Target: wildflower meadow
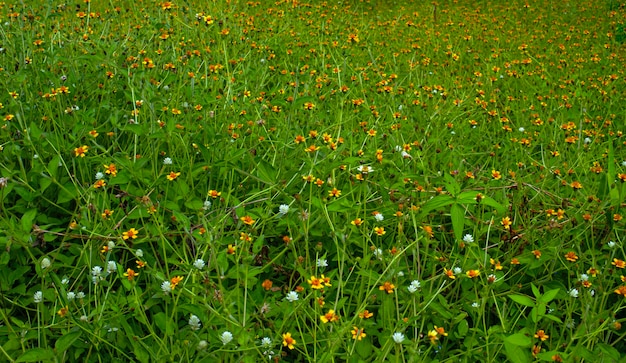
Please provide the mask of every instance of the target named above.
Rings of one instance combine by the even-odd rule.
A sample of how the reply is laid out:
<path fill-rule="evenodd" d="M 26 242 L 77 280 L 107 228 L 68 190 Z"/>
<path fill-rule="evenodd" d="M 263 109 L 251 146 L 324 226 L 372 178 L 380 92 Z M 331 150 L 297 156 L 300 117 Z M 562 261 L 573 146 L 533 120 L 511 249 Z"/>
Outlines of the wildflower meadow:
<path fill-rule="evenodd" d="M 626 3 L 618 0 L 441 0 L 437 1 L 321 0 L 28 1 L 4 0 L 0 10 L 0 362 L 626 362 L 626 62 Z"/>

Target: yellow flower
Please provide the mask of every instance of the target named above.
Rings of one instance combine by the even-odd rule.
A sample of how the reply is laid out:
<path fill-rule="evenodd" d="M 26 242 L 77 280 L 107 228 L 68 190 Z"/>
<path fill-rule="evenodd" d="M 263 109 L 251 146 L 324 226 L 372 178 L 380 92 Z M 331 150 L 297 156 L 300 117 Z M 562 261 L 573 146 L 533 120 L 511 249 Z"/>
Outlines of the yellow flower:
<path fill-rule="evenodd" d="M 132 281 L 134 278 L 135 277 L 140 275 L 133 270 L 134 269 L 128 268 L 126 273 L 122 274 L 126 277 L 127 277 L 128 281 Z"/>
<path fill-rule="evenodd" d="M 290 332 L 288 332 L 282 335 L 283 339 L 283 346 L 285 346 L 289 348 L 290 350 L 294 349 L 295 344 L 297 343 L 295 339 L 293 339 Z"/>
<path fill-rule="evenodd" d="M 395 286 L 395 285 L 388 281 L 379 287 L 379 290 L 384 291 L 385 291 L 389 294 L 391 294 L 394 292 Z"/>
<path fill-rule="evenodd" d="M 377 235 L 380 236 L 384 235 L 387 232 L 384 229 L 384 227 L 375 227 L 374 230 Z"/>
<path fill-rule="evenodd" d="M 323 288 L 324 287 L 323 280 L 318 278 L 314 276 L 310 276 L 312 277 L 308 280 L 307 281 L 311 286 L 311 288 L 318 290 Z"/>
<path fill-rule="evenodd" d="M 85 145 L 84 145 L 74 149 L 75 156 L 78 157 L 85 157 L 85 156 L 88 151 L 89 147 Z"/>
<path fill-rule="evenodd" d="M 534 337 L 540 339 L 542 341 L 544 341 L 548 339 L 549 337 L 549 335 L 545 334 L 544 330 L 539 330 L 535 333 Z"/>
<path fill-rule="evenodd" d="M 175 276 L 177 277 L 172 277 L 170 280 L 170 285 L 172 290 L 174 290 L 177 285 L 183 280 L 183 277 L 181 276 Z"/>
<path fill-rule="evenodd" d="M 110 175 L 113 177 L 115 177 L 117 175 L 117 171 L 118 172 L 115 164 L 112 163 L 108 165 L 105 164 L 104 167 L 105 169 L 105 173 Z"/>
<path fill-rule="evenodd" d="M 363 319 L 367 319 L 371 318 L 374 314 L 368 311 L 369 310 L 364 310 L 364 311 L 358 314 L 359 318 Z"/>
<path fill-rule="evenodd" d="M 501 223 L 505 229 L 505 230 L 509 230 L 512 223 L 510 217 L 507 216 L 507 217 L 502 218 Z"/>
<path fill-rule="evenodd" d="M 179 172 L 170 172 L 166 177 L 169 181 L 173 181 L 174 180 L 179 176 L 182 174 Z"/>
<path fill-rule="evenodd" d="M 470 278 L 474 278 L 479 276 L 480 275 L 480 271 L 478 270 L 469 270 L 466 272 L 466 276 Z"/>
<path fill-rule="evenodd" d="M 135 228 L 131 228 L 131 229 L 125 232 L 123 232 L 122 236 L 123 240 L 134 239 L 136 239 L 138 236 L 138 232 Z"/>
<path fill-rule="evenodd" d="M 355 326 L 353 326 L 353 330 L 351 331 L 352 335 L 352 338 L 360 341 L 362 338 L 366 337 L 366 334 L 365 334 L 363 329 L 358 328 Z"/>
<path fill-rule="evenodd" d="M 339 316 L 331 309 L 325 314 L 321 316 L 320 315 L 320 319 L 323 323 L 334 322 L 339 320 Z"/>
<path fill-rule="evenodd" d="M 249 225 L 253 225 L 255 222 L 255 220 L 251 217 L 247 215 L 242 217 L 241 216 L 241 220 L 244 224 Z"/>

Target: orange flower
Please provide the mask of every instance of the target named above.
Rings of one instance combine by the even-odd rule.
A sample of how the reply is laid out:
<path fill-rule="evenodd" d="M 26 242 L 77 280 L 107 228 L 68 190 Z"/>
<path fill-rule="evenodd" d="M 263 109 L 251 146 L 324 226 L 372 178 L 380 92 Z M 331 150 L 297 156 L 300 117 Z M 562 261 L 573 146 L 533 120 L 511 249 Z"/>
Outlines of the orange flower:
<path fill-rule="evenodd" d="M 491 172 L 492 178 L 495 180 L 500 180 L 502 177 L 501 173 L 498 171 L 494 169 Z"/>
<path fill-rule="evenodd" d="M 567 261 L 574 262 L 578 259 L 578 256 L 574 253 L 576 252 L 571 251 L 569 252 L 568 252 L 564 255 Z"/>
<path fill-rule="evenodd" d="M 388 281 L 379 287 L 379 290 L 384 291 L 385 291 L 389 294 L 391 294 L 394 292 L 395 286 L 395 285 Z"/>
<path fill-rule="evenodd" d="M 134 228 L 132 228 L 125 232 L 123 232 L 122 236 L 123 240 L 134 239 L 136 239 L 138 236 L 138 231 Z"/>
<path fill-rule="evenodd" d="M 453 271 L 452 270 L 448 270 L 448 269 L 444 267 L 444 273 L 447 277 L 451 279 L 455 279 L 456 278 Z"/>
<path fill-rule="evenodd" d="M 58 309 L 57 313 L 61 318 L 63 318 L 68 314 L 69 310 L 67 306 L 63 307 L 59 310 Z"/>
<path fill-rule="evenodd" d="M 624 296 L 626 299 L 626 286 L 621 286 L 614 290 L 614 291 L 616 294 Z"/>
<path fill-rule="evenodd" d="M 507 217 L 502 218 L 501 223 L 505 229 L 505 230 L 509 230 L 512 223 L 510 217 L 507 216 Z"/>
<path fill-rule="evenodd" d="M 375 227 L 374 229 L 375 233 L 379 236 L 381 236 L 385 234 L 386 234 L 386 230 L 385 232 L 384 227 Z"/>
<path fill-rule="evenodd" d="M 231 244 L 229 244 L 227 248 L 227 254 L 231 255 L 235 254 L 236 250 L 236 247 Z"/>
<path fill-rule="evenodd" d="M 128 281 L 132 281 L 135 277 L 140 275 L 133 270 L 134 269 L 128 268 L 126 273 L 122 274 L 126 277 L 127 277 Z"/>
<path fill-rule="evenodd" d="M 271 280 L 267 279 L 263 281 L 261 285 L 266 291 L 268 291 L 272 288 L 273 284 L 273 282 Z"/>
<path fill-rule="evenodd" d="M 311 286 L 312 288 L 317 290 L 322 289 L 323 289 L 324 285 L 323 284 L 323 280 L 318 278 L 314 276 L 310 276 L 312 277 L 308 280 L 307 281 Z"/>
<path fill-rule="evenodd" d="M 78 157 L 85 157 L 85 156 L 88 151 L 89 147 L 85 145 L 84 145 L 74 149 L 75 156 Z"/>
<path fill-rule="evenodd" d="M 364 332 L 364 330 L 355 326 L 353 326 L 353 330 L 351 331 L 352 335 L 352 338 L 360 341 L 362 338 L 366 337 L 366 334 Z"/>
<path fill-rule="evenodd" d="M 573 181 L 570 185 L 572 188 L 578 190 L 583 188 L 582 184 L 578 181 Z"/>
<path fill-rule="evenodd" d="M 173 181 L 174 180 L 179 176 L 182 174 L 179 172 L 175 172 L 171 171 L 166 177 L 169 181 Z"/>
<path fill-rule="evenodd" d="M 470 278 L 474 278 L 479 276 L 480 275 L 480 271 L 478 270 L 469 270 L 466 272 L 466 276 Z"/>
<path fill-rule="evenodd" d="M 106 186 L 106 181 L 102 179 L 98 180 L 92 186 L 96 189 Z"/>
<path fill-rule="evenodd" d="M 320 315 L 320 319 L 323 323 L 334 322 L 335 322 L 339 320 L 339 315 L 335 314 L 334 310 L 331 309 L 325 314 L 321 316 Z"/>
<path fill-rule="evenodd" d="M 332 197 L 338 198 L 341 194 L 341 190 L 337 189 L 338 188 L 334 188 L 330 191 L 329 192 L 329 196 Z"/>
<path fill-rule="evenodd" d="M 108 165 L 105 164 L 104 167 L 105 169 L 105 173 L 110 175 L 113 177 L 115 177 L 117 175 L 117 171 L 118 172 L 115 164 L 112 163 Z"/>
<path fill-rule="evenodd" d="M 358 227 L 362 225 L 363 221 L 361 218 L 357 218 L 352 221 L 351 220 L 351 224 Z"/>
<path fill-rule="evenodd" d="M 208 196 L 209 196 L 215 199 L 219 197 L 220 195 L 221 197 L 221 192 L 219 192 L 215 190 L 209 190 L 208 192 Z"/>
<path fill-rule="evenodd" d="M 612 263 L 611 264 L 618 268 L 623 269 L 626 267 L 626 262 L 622 260 L 615 258 L 614 258 Z"/>
<path fill-rule="evenodd" d="M 291 333 L 288 332 L 282 335 L 283 339 L 283 346 L 285 346 L 292 350 L 294 349 L 294 345 L 296 344 L 296 340 L 292 338 Z"/>
<path fill-rule="evenodd" d="M 363 319 L 367 319 L 371 318 L 374 314 L 368 311 L 369 310 L 364 310 L 364 311 L 358 314 L 359 318 Z"/>
<path fill-rule="evenodd" d="M 534 337 L 540 339 L 542 341 L 544 341 L 548 339 L 549 337 L 549 335 L 545 334 L 544 330 L 538 330 L 534 335 Z"/>
<path fill-rule="evenodd" d="M 247 215 L 242 217 L 241 216 L 241 220 L 244 224 L 249 225 L 253 225 L 255 222 L 256 221 L 249 216 Z"/>
<path fill-rule="evenodd" d="M 170 284 L 172 291 L 183 279 L 183 277 L 181 276 L 175 276 L 177 277 L 172 277 L 170 280 Z"/>
<path fill-rule="evenodd" d="M 533 250 L 532 253 L 535 257 L 537 259 L 539 259 L 540 258 L 542 254 L 541 251 L 537 250 Z"/>

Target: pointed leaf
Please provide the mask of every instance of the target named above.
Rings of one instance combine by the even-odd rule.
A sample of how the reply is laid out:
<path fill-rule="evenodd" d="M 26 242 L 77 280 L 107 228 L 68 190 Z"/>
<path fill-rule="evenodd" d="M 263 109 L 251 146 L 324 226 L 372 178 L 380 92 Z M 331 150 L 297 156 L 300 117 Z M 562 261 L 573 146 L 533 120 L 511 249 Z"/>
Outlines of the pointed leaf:
<path fill-rule="evenodd" d="M 517 295 L 509 295 L 509 298 L 514 301 L 522 305 L 530 307 L 535 307 L 535 303 L 532 298 L 529 297 L 524 295 L 520 295 L 516 294 Z"/>

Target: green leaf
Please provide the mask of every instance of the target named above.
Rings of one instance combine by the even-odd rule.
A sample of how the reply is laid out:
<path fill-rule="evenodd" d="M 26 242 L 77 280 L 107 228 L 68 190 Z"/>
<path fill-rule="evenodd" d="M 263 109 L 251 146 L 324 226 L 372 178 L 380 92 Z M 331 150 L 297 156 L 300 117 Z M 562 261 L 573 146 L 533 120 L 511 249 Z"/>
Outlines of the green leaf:
<path fill-rule="evenodd" d="M 55 349 L 58 355 L 64 352 L 80 337 L 81 333 L 81 331 L 75 331 L 67 334 L 63 334 L 55 343 Z"/>
<path fill-rule="evenodd" d="M 523 363 L 532 362 L 528 354 L 527 349 L 523 349 L 519 346 L 506 341 L 505 340 L 504 344 L 506 356 L 509 362 L 516 363 Z"/>
<path fill-rule="evenodd" d="M 56 155 L 58 156 L 53 157 L 49 163 L 48 162 L 47 171 L 51 178 L 56 179 L 60 162 L 60 156 Z"/>
<path fill-rule="evenodd" d="M 465 209 L 458 204 L 453 204 L 451 208 L 450 215 L 451 213 L 452 224 L 456 240 L 459 241 L 462 239 L 463 230 L 465 213 Z"/>
<path fill-rule="evenodd" d="M 536 299 L 539 300 L 540 296 L 541 298 L 541 293 L 539 291 L 538 287 L 532 283 L 531 284 L 531 288 Z"/>
<path fill-rule="evenodd" d="M 273 185 L 276 184 L 278 175 L 278 170 L 272 165 L 266 161 L 261 158 L 257 163 L 256 167 L 257 169 L 257 177 L 262 181 L 267 184 Z"/>
<path fill-rule="evenodd" d="M 504 341 L 520 347 L 529 347 L 532 345 L 532 341 L 530 337 L 522 333 L 517 333 L 509 336 L 504 337 Z"/>
<path fill-rule="evenodd" d="M 547 304 L 548 303 L 554 299 L 556 297 L 560 290 L 557 288 L 558 289 L 553 289 L 546 292 L 540 297 L 538 297 L 538 300 L 542 302 Z"/>
<path fill-rule="evenodd" d="M 509 298 L 514 301 L 522 305 L 530 307 L 535 307 L 535 303 L 532 298 L 529 297 L 524 295 L 514 294 L 516 295 L 509 295 Z"/>
<path fill-rule="evenodd" d="M 457 327 L 458 336 L 461 338 L 465 337 L 467 334 L 469 330 L 469 325 L 466 319 L 460 321 Z"/>
<path fill-rule="evenodd" d="M 17 363 L 22 362 L 39 362 L 54 361 L 55 359 L 54 350 L 47 348 L 32 348 L 27 351 L 16 360 Z"/>
<path fill-rule="evenodd" d="M 443 194 L 433 198 L 428 201 L 422 206 L 420 210 L 422 215 L 429 213 L 430 211 L 438 209 L 452 204 L 456 201 L 448 195 Z"/>
<path fill-rule="evenodd" d="M 24 214 L 21 219 L 21 223 L 22 231 L 26 232 L 30 232 L 32 228 L 33 224 L 33 222 L 37 214 L 37 210 L 36 209 L 32 209 L 24 213 Z"/>

